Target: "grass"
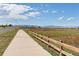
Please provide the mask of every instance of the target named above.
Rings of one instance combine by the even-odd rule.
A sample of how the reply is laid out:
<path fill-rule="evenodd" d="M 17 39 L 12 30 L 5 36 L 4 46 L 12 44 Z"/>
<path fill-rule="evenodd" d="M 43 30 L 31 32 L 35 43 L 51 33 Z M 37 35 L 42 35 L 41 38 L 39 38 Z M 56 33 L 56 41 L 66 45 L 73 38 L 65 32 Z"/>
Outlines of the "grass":
<path fill-rule="evenodd" d="M 54 56 L 58 56 L 60 54 L 58 52 L 53 49 L 51 51 L 51 48 L 46 45 L 48 44 L 46 44 L 41 41 L 37 39 L 33 36 L 32 35 L 30 32 L 26 32 L 37 42 L 39 42 L 37 43 L 41 46 L 46 50 L 52 55 Z"/>
<path fill-rule="evenodd" d="M 4 52 L 5 50 L 8 46 L 12 40 L 16 33 L 18 29 L 16 28 L 11 31 L 4 33 L 0 34 L 0 57 Z"/>
<path fill-rule="evenodd" d="M 65 43 L 71 45 L 72 45 L 79 48 L 79 29 L 28 29 L 30 30 L 37 33 L 44 35 L 56 40 L 60 41 L 61 40 Z"/>
<path fill-rule="evenodd" d="M 70 28 L 64 28 L 66 29 L 62 28 L 61 29 L 57 28 L 52 29 L 44 28 L 31 28 L 29 29 L 25 29 L 25 31 L 29 31 L 30 30 L 37 33 L 41 34 L 45 36 L 47 36 L 53 39 L 60 41 L 61 40 L 65 43 L 76 47 L 79 48 L 79 29 L 75 29 L 74 27 L 74 29 Z M 42 47 L 43 45 L 44 50 L 45 49 L 53 55 L 56 55 L 57 56 L 58 54 L 59 53 L 56 54 L 54 49 L 52 52 L 49 47 L 48 49 L 46 46 L 47 46 L 45 43 L 41 42 L 35 38 L 30 34 L 29 35 L 33 37 L 35 41 L 37 41 Z M 73 54 L 74 55 L 79 55 L 79 54 L 75 53 L 76 52 L 69 51 L 69 50 L 64 48 L 64 50 L 68 52 Z M 53 54 L 53 52 L 54 52 L 54 53 Z"/>

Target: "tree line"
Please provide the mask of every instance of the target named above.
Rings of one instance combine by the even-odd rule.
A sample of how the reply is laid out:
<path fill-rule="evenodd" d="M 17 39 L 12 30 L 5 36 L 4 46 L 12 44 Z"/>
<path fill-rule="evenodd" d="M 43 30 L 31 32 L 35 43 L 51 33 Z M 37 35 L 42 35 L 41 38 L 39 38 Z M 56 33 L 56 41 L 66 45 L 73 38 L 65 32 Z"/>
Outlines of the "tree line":
<path fill-rule="evenodd" d="M 3 28 L 8 27 L 12 27 L 12 24 L 8 24 L 4 25 L 0 25 L 0 27 L 5 27 Z"/>

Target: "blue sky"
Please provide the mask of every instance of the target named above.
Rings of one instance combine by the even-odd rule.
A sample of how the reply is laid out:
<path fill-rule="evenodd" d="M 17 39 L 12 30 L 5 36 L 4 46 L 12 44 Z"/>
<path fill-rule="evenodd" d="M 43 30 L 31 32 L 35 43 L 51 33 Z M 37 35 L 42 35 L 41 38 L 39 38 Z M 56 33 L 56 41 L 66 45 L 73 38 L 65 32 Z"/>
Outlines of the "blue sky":
<path fill-rule="evenodd" d="M 35 25 L 46 26 L 50 25 L 63 26 L 79 26 L 79 4 L 75 3 L 68 3 L 70 4 L 66 3 L 50 3 L 52 4 L 48 3 L 34 3 L 36 4 L 32 3 L 22 3 L 16 4 L 18 3 L 14 4 L 0 4 L 0 24 L 8 24 L 23 25 Z"/>

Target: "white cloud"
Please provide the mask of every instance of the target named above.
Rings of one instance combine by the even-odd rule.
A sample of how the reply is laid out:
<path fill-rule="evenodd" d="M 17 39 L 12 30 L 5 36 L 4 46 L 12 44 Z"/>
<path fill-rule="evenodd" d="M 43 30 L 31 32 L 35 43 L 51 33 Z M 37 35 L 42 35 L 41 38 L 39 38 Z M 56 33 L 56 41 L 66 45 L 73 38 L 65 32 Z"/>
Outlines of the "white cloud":
<path fill-rule="evenodd" d="M 56 10 L 51 10 L 47 9 L 49 10 L 42 10 L 43 13 L 54 13 L 52 14 L 59 13 L 64 13 L 66 11 L 62 10 L 60 12 Z"/>
<path fill-rule="evenodd" d="M 0 16 L 0 19 L 4 18 L 4 16 Z"/>
<path fill-rule="evenodd" d="M 58 12 L 54 10 L 53 12 L 52 10 L 52 13 L 56 13 Z"/>
<path fill-rule="evenodd" d="M 43 13 L 49 13 L 49 10 L 43 10 Z"/>
<path fill-rule="evenodd" d="M 2 8 L 5 10 L 9 11 L 13 11 L 17 13 L 21 13 L 25 11 L 31 10 L 33 9 L 29 6 L 23 5 L 11 4 L 2 4 Z"/>
<path fill-rule="evenodd" d="M 63 20 L 64 18 L 64 16 L 62 16 L 57 19 L 59 20 Z"/>
<path fill-rule="evenodd" d="M 25 15 L 28 16 L 34 17 L 40 14 L 40 12 L 36 11 L 32 11 L 34 12 L 29 12 L 29 13 Z"/>
<path fill-rule="evenodd" d="M 67 20 L 73 20 L 74 18 L 75 17 L 71 17 L 67 18 Z"/>
<path fill-rule="evenodd" d="M 27 16 L 23 15 L 17 13 L 11 12 L 7 18 L 11 18 L 18 19 L 27 19 Z"/>
<path fill-rule="evenodd" d="M 59 20 L 73 20 L 74 18 L 75 17 L 64 18 L 66 17 L 62 16 L 57 19 Z"/>
<path fill-rule="evenodd" d="M 25 15 L 20 13 L 29 12 L 27 11 L 32 10 L 34 9 L 29 6 L 25 5 L 10 4 L 0 4 L 0 8 L 1 10 L 5 10 L 8 14 L 6 16 L 2 14 L 1 15 L 1 19 L 3 15 L 4 16 L 6 17 L 4 18 L 13 18 L 15 19 L 24 18 L 22 19 L 29 18 Z M 0 12 L 1 12 L 1 11 L 0 10 Z M 5 13 L 4 12 L 4 14 L 5 14 Z"/>

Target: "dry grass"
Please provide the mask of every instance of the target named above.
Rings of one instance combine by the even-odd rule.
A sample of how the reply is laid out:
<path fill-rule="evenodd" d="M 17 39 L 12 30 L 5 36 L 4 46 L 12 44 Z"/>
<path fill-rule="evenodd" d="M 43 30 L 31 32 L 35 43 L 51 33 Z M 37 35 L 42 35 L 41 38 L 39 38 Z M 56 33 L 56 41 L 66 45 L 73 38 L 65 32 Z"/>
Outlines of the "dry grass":
<path fill-rule="evenodd" d="M 68 29 L 70 28 L 66 29 L 57 29 L 59 28 L 55 29 L 50 29 L 46 28 L 42 29 L 35 29 L 31 28 L 33 29 L 28 29 L 30 30 L 37 33 L 44 35 L 59 41 L 61 40 L 65 43 L 79 48 L 79 29 Z"/>
<path fill-rule="evenodd" d="M 0 55 L 2 55 L 7 47 L 8 46 L 15 35 L 18 29 L 17 28 L 12 30 L 11 31 L 0 34 Z"/>
<path fill-rule="evenodd" d="M 47 37 L 52 38 L 59 41 L 61 40 L 65 43 L 79 48 L 79 29 L 74 29 L 70 28 L 72 29 L 67 28 L 63 29 L 65 28 L 60 29 L 58 28 L 51 29 L 45 28 L 30 28 L 28 29 L 23 29 L 27 32 L 28 32 L 29 35 L 33 38 L 34 38 L 34 40 L 38 42 L 42 47 L 43 45 L 43 48 L 47 50 L 49 52 L 54 56 L 56 56 L 60 53 L 58 53 L 54 50 L 52 48 L 53 51 L 50 50 L 50 46 L 49 48 L 46 47 L 48 46 L 39 40 L 33 37 L 32 34 L 29 34 L 31 33 L 27 31 L 32 31 L 37 33 L 40 34 L 44 35 L 45 36 L 49 36 Z M 73 54 L 74 55 L 79 55 L 79 54 L 76 53 L 65 48 L 63 49 L 68 52 Z M 58 47 L 59 47 L 59 46 L 58 45 Z"/>

